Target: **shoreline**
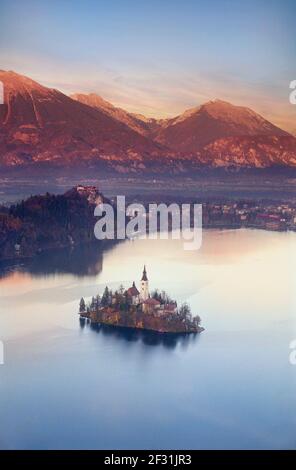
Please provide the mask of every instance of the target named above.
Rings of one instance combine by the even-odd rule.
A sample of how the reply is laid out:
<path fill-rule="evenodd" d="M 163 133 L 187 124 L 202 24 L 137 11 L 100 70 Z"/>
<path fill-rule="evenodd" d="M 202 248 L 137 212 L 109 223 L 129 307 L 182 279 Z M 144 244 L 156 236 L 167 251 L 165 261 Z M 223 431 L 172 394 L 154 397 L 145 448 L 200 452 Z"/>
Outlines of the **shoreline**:
<path fill-rule="evenodd" d="M 83 242 L 75 244 L 76 245 L 70 244 L 62 245 L 55 247 L 44 248 L 40 251 L 30 255 L 23 255 L 11 256 L 3 258 L 0 258 L 0 267 L 1 263 L 5 263 L 21 261 L 30 261 L 36 258 L 45 254 L 49 254 L 53 252 L 57 252 L 60 250 L 74 250 L 77 248 L 95 245 L 97 243 L 101 243 L 112 242 L 116 244 L 128 241 L 130 238 L 126 238 L 123 240 L 93 240 L 90 242 Z M 288 233 L 295 233 L 296 229 L 289 229 L 285 230 L 264 228 L 264 227 L 249 226 L 245 225 L 243 226 L 239 226 L 235 225 L 219 225 L 211 226 L 207 225 L 203 227 L 205 231 L 206 230 L 261 230 L 265 232 Z"/>
<path fill-rule="evenodd" d="M 147 332 L 155 334 L 161 336 L 165 336 L 170 337 L 175 335 L 179 336 L 180 335 L 194 335 L 202 333 L 206 329 L 203 327 L 199 327 L 199 331 L 194 332 L 194 331 L 183 331 L 178 332 L 174 331 L 160 331 L 155 329 L 143 328 L 134 327 L 122 325 L 117 325 L 108 323 L 98 322 L 92 322 L 89 317 L 84 316 L 80 315 L 80 320 L 85 321 L 89 321 L 91 325 L 95 325 L 114 330 L 122 331 L 122 330 L 126 331 L 135 332 Z"/>
<path fill-rule="evenodd" d="M 90 242 L 84 242 L 78 243 L 74 245 L 70 243 L 54 247 L 44 248 L 41 250 L 30 255 L 24 255 L 12 256 L 0 258 L 0 264 L 3 263 L 29 261 L 34 259 L 45 254 L 56 253 L 62 250 L 66 249 L 68 250 L 95 245 L 96 243 L 100 243 L 112 242 L 115 244 L 125 242 L 129 240 L 129 238 L 125 238 L 124 240 L 93 240 Z M 296 229 L 273 229 L 255 226 L 219 225 L 211 226 L 207 225 L 202 228 L 207 231 L 218 230 L 258 230 L 267 232 L 286 233 L 295 233 Z"/>
<path fill-rule="evenodd" d="M 79 318 L 80 320 L 89 321 L 93 325 L 103 326 L 112 328 L 143 332 L 151 332 L 160 335 L 169 335 L 167 336 L 176 335 L 189 335 L 193 334 L 194 335 L 202 333 L 206 328 L 199 326 L 194 329 L 174 330 L 154 328 L 153 327 L 141 326 L 126 325 L 122 323 L 111 323 L 113 322 L 95 320 L 91 314 L 97 312 L 90 312 L 90 316 L 83 315 L 78 312 Z M 152 315 L 145 314 L 148 318 Z"/>

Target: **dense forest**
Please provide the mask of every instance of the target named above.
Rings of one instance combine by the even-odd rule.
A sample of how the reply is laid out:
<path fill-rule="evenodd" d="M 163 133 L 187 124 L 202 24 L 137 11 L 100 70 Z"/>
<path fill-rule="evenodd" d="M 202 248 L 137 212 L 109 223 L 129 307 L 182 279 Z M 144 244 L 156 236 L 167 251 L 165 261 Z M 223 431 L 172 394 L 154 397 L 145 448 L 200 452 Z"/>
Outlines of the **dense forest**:
<path fill-rule="evenodd" d="M 0 260 L 19 257 L 30 257 L 45 250 L 67 246 L 72 246 L 95 241 L 94 232 L 95 219 L 94 214 L 94 207 L 98 199 L 106 201 L 102 194 L 96 191 L 94 199 L 94 190 L 92 190 L 91 197 L 89 191 L 79 192 L 76 187 L 61 195 L 48 194 L 33 196 L 8 208 L 0 206 Z"/>

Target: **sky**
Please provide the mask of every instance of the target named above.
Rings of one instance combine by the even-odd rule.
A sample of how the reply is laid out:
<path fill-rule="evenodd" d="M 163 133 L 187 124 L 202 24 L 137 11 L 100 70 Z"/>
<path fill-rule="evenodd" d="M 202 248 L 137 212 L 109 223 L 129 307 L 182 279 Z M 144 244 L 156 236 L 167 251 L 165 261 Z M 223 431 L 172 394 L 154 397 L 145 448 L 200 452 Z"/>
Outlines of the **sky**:
<path fill-rule="evenodd" d="M 250 107 L 283 128 L 296 132 L 296 106 L 289 104 L 289 83 L 296 78 L 295 0 L 250 0 L 243 2 L 232 0 L 150 0 L 146 2 L 137 0 L 50 0 L 0 0 L 0 69 L 12 70 L 29 76 L 44 85 L 58 89 L 67 94 L 78 92 L 89 93 L 94 91 L 117 106 L 152 117 L 168 117 L 177 115 L 204 102 L 217 98 Z"/>

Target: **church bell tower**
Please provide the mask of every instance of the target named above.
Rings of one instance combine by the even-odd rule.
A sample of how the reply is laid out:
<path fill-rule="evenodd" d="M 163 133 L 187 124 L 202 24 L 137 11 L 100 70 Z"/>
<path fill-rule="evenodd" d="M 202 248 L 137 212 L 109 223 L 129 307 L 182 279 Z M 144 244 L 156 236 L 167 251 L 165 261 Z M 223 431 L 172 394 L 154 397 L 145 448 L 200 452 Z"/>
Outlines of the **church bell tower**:
<path fill-rule="evenodd" d="M 145 264 L 144 266 L 143 275 L 142 275 L 140 291 L 140 298 L 142 302 L 148 299 L 149 297 L 149 290 L 147 274 Z"/>

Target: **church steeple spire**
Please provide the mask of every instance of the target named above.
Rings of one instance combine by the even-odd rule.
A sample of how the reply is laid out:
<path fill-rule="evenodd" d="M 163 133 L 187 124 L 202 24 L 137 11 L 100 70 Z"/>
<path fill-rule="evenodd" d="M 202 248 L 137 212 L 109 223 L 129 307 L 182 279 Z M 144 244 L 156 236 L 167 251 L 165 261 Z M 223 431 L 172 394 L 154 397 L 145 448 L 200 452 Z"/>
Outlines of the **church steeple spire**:
<path fill-rule="evenodd" d="M 146 269 L 146 266 L 144 265 L 143 273 L 142 278 L 141 280 L 144 281 L 148 281 Z"/>
<path fill-rule="evenodd" d="M 144 301 L 148 299 L 149 297 L 149 288 L 147 274 L 146 270 L 146 266 L 144 264 L 143 274 L 142 274 L 140 291 L 140 295 L 141 301 Z"/>

